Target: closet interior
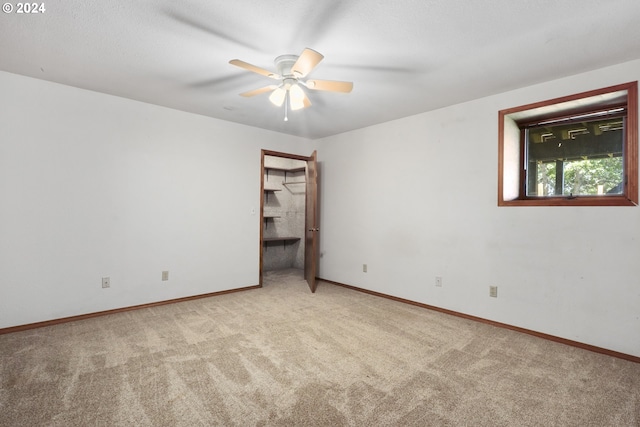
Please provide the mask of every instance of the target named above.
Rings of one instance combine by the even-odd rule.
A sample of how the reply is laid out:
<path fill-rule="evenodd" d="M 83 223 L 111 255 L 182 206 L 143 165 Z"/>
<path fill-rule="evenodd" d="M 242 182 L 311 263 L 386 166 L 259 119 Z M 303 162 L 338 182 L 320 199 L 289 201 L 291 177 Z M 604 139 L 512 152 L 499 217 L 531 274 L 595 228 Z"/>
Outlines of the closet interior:
<path fill-rule="evenodd" d="M 305 218 L 306 186 L 305 180 L 306 162 L 302 160 L 266 155 L 264 157 L 263 197 L 262 222 L 263 231 L 262 236 L 262 272 L 290 269 L 298 269 L 303 273 L 305 266 Z"/>

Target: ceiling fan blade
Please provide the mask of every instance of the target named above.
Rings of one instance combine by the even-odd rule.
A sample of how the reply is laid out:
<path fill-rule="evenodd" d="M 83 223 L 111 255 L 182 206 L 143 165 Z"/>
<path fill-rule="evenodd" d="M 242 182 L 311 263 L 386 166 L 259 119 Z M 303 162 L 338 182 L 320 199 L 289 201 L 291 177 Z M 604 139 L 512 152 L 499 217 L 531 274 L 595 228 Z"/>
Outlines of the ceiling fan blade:
<path fill-rule="evenodd" d="M 215 28 L 215 26 L 211 25 L 201 18 L 195 19 L 182 14 L 182 13 L 170 10 L 166 10 L 165 12 L 168 16 L 181 23 L 217 37 L 220 41 L 234 43 L 253 50 L 259 51 L 261 47 L 252 43 L 249 43 L 239 38 L 235 38 L 228 32 L 221 31 Z"/>
<path fill-rule="evenodd" d="M 294 65 L 292 66 L 291 71 L 295 76 L 299 78 L 304 77 L 310 73 L 318 64 L 324 57 L 322 54 L 311 49 L 306 48 L 298 58 Z"/>
<path fill-rule="evenodd" d="M 228 62 L 233 65 L 234 65 L 252 72 L 263 75 L 270 78 L 277 79 L 281 79 L 281 76 L 276 73 L 267 70 L 237 59 L 234 59 Z"/>
<path fill-rule="evenodd" d="M 245 92 L 240 94 L 240 96 L 246 97 L 250 97 L 275 90 L 278 86 L 274 85 L 271 85 L 250 91 Z"/>
<path fill-rule="evenodd" d="M 353 88 L 353 83 L 351 82 L 338 81 L 320 80 L 306 80 L 306 85 L 309 89 L 323 91 L 327 91 L 347 93 L 351 92 Z"/>

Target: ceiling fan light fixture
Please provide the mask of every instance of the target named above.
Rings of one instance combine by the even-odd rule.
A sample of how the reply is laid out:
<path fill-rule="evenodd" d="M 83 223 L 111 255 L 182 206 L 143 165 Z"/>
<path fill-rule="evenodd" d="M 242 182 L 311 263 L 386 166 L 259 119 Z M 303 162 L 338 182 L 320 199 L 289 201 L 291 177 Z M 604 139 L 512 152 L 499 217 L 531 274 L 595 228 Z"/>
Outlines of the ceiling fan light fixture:
<path fill-rule="evenodd" d="M 290 87 L 289 92 L 289 97 L 291 106 L 291 110 L 293 111 L 301 109 L 305 107 L 304 103 L 305 93 L 299 85 L 295 84 Z"/>
<path fill-rule="evenodd" d="M 304 108 L 305 106 L 303 101 L 302 100 L 296 101 L 292 99 L 291 102 L 291 109 L 292 111 L 296 111 Z"/>
<path fill-rule="evenodd" d="M 269 97 L 269 101 L 273 104 L 279 107 L 283 105 L 287 91 L 281 87 L 278 87 L 273 91 Z"/>
<path fill-rule="evenodd" d="M 353 87 L 353 83 L 349 82 L 322 80 L 304 80 L 324 58 L 322 54 L 306 47 L 300 56 L 288 54 L 278 56 L 274 61 L 277 73 L 272 72 L 262 68 L 237 59 L 231 60 L 230 64 L 261 75 L 280 81 L 279 86 L 272 85 L 241 93 L 242 97 L 251 97 L 272 91 L 269 97 L 269 102 L 278 107 L 284 106 L 284 120 L 288 122 L 288 110 L 292 111 L 310 107 L 312 104 L 304 88 L 314 91 L 323 91 L 349 93 Z"/>

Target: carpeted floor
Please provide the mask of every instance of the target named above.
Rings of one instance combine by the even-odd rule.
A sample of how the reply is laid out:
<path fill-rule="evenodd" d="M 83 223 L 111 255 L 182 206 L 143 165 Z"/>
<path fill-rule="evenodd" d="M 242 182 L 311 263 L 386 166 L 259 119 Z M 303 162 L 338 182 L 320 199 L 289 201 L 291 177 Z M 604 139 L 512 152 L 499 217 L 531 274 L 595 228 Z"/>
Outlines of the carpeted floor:
<path fill-rule="evenodd" d="M 429 426 L 640 426 L 640 365 L 510 331 L 342 288 L 321 282 L 316 293 L 312 295 L 297 269 L 268 273 L 264 288 L 112 315 L 0 336 L 0 426 Z"/>

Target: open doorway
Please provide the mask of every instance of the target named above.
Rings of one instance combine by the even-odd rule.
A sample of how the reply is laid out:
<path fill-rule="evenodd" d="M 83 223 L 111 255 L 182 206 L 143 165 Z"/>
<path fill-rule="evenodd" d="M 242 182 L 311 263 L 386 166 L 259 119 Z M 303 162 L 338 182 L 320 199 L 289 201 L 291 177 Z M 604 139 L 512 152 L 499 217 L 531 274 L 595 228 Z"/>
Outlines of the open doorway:
<path fill-rule="evenodd" d="M 316 286 L 315 276 L 316 272 L 317 220 L 317 164 L 315 152 L 309 157 L 277 152 L 262 150 L 261 164 L 260 255 L 260 285 L 262 286 L 265 273 L 287 270 L 298 270 L 308 283 L 311 292 L 315 292 Z"/>

